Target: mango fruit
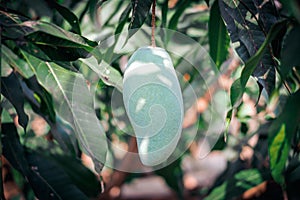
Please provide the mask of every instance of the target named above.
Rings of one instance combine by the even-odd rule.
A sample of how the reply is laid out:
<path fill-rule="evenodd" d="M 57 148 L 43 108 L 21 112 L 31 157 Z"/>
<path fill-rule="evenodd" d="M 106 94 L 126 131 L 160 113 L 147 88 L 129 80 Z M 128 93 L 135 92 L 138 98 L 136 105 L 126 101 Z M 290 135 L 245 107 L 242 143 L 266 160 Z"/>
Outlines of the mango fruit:
<path fill-rule="evenodd" d="M 178 79 L 170 57 L 165 49 L 156 47 L 141 47 L 133 53 L 128 62 L 124 73 L 123 84 L 123 99 L 126 111 L 135 134 L 137 140 L 138 152 L 141 162 L 147 166 L 153 166 L 158 165 L 167 160 L 174 151 L 181 135 L 184 112 L 182 94 Z"/>

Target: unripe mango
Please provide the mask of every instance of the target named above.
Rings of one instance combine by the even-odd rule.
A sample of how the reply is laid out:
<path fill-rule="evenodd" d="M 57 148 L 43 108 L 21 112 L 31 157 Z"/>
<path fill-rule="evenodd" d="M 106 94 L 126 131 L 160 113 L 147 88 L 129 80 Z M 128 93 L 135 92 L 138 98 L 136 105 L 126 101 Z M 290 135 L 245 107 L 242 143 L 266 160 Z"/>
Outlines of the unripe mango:
<path fill-rule="evenodd" d="M 126 111 L 134 130 L 137 141 L 138 151 L 141 162 L 145 165 L 152 166 L 160 164 L 166 160 L 174 151 L 181 135 L 183 118 L 184 113 L 183 108 L 183 103 L 181 90 L 170 56 L 164 49 L 155 47 L 141 47 L 133 54 L 129 60 L 124 74 L 123 85 L 123 99 Z"/>

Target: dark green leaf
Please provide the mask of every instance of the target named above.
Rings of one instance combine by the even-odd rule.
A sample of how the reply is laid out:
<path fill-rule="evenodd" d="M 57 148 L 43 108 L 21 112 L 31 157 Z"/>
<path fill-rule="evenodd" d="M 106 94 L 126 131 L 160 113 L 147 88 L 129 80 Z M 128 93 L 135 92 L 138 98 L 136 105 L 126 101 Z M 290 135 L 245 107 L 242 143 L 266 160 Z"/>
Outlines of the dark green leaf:
<path fill-rule="evenodd" d="M 146 19 L 149 13 L 149 11 L 153 2 L 153 0 L 131 0 L 132 8 L 132 18 L 129 27 L 129 29 L 137 29 L 141 27 Z"/>
<path fill-rule="evenodd" d="M 300 46 L 298 43 L 299 40 L 300 42 L 300 25 L 296 25 L 289 31 L 285 37 L 284 42 L 281 53 L 281 59 L 282 57 L 280 68 L 283 78 L 287 78 L 286 77 L 290 72 L 293 67 L 298 66 L 299 68 L 300 64 L 300 58 L 299 54 L 300 50 Z"/>
<path fill-rule="evenodd" d="M 15 39 L 17 45 L 18 45 L 23 49 L 37 57 L 44 60 L 51 61 L 55 60 L 62 61 L 72 61 L 82 57 L 84 58 L 90 56 L 96 45 L 97 47 L 97 43 L 89 40 L 81 36 L 65 30 L 51 23 L 44 22 L 40 21 L 31 21 L 30 19 L 24 20 L 26 19 L 19 20 L 20 16 L 11 14 L 0 10 L 0 17 L 7 21 L 8 26 L 4 24 L 3 29 L 5 34 L 9 38 Z M 17 34 L 16 36 L 10 37 L 9 33 Z"/>
<path fill-rule="evenodd" d="M 287 21 L 282 21 L 273 25 L 267 36 L 265 40 L 259 49 L 255 54 L 255 55 L 250 58 L 246 63 L 241 75 L 241 85 L 242 89 L 244 89 L 249 78 L 252 73 L 254 73 L 256 67 L 263 58 L 264 54 L 270 43 L 285 26 Z M 262 84 L 267 91 L 266 85 Z M 268 71 L 265 73 L 273 73 L 272 71 L 268 72 Z"/>
<path fill-rule="evenodd" d="M 81 35 L 81 29 L 80 31 L 79 21 L 76 15 L 67 8 L 61 5 L 55 1 L 53 0 L 47 0 L 47 1 L 51 7 L 54 7 L 60 14 L 71 26 L 73 31 L 78 34 Z"/>
<path fill-rule="evenodd" d="M 1 33 L 1 35 L 5 38 L 16 39 L 21 37 L 26 33 L 26 29 L 27 28 L 23 29 L 18 26 L 17 25 L 22 23 L 28 19 L 22 16 L 17 15 L 13 14 L 10 14 L 6 12 L 0 7 L 0 24 L 2 28 Z"/>
<path fill-rule="evenodd" d="M 25 81 L 28 87 L 33 91 L 35 95 L 37 95 L 40 102 L 40 110 L 43 114 L 45 116 L 49 117 L 50 121 L 52 121 L 54 124 L 56 119 L 56 115 L 54 110 L 52 97 L 50 93 L 42 86 L 41 86 L 36 77 L 37 76 L 33 76 L 28 79 L 25 79 Z"/>
<path fill-rule="evenodd" d="M 234 177 L 227 180 L 221 185 L 215 188 L 205 199 L 206 200 L 222 200 L 233 199 L 243 194 L 245 191 L 254 187 L 266 180 L 270 179 L 270 174 L 266 172 L 262 172 L 256 169 L 251 169 L 247 170 L 241 171 L 235 174 Z"/>
<path fill-rule="evenodd" d="M 300 180 L 300 162 L 296 159 L 297 160 L 292 160 L 289 164 L 286 171 L 285 176 L 286 182 L 288 182 L 292 183 Z"/>
<path fill-rule="evenodd" d="M 79 149 L 78 144 L 74 130 L 71 125 L 63 120 L 58 116 L 56 116 L 56 123 L 48 122 L 51 128 L 51 133 L 62 149 L 66 152 L 70 152 L 70 154 L 74 155 L 78 155 Z"/>
<path fill-rule="evenodd" d="M 166 28 L 167 26 L 167 22 L 168 6 L 168 0 L 164 0 L 164 2 L 163 2 L 161 10 L 162 14 L 161 20 L 162 20 L 161 26 L 162 28 Z"/>
<path fill-rule="evenodd" d="M 97 178 L 93 172 L 92 172 L 81 163 L 81 161 L 73 157 L 60 155 L 58 154 L 45 155 L 41 153 L 42 156 L 44 156 L 51 161 L 55 162 L 59 167 L 63 169 L 65 173 L 69 176 L 72 181 L 72 183 L 78 187 L 83 193 L 89 197 L 96 197 L 100 192 L 101 194 L 101 187 L 100 183 L 97 179 Z"/>
<path fill-rule="evenodd" d="M 240 79 L 240 84 L 236 83 L 235 84 L 234 89 L 231 89 L 231 91 L 234 90 L 234 95 L 231 99 L 232 106 L 233 105 L 235 105 L 237 101 L 241 98 L 243 93 L 244 93 L 247 82 L 251 75 L 257 68 L 257 66 L 260 62 L 263 57 L 266 50 L 269 46 L 269 45 L 281 30 L 281 29 L 285 27 L 287 21 L 284 20 L 273 25 L 267 36 L 267 37 L 257 52 L 248 60 L 247 61 L 242 71 Z M 274 73 L 271 71 L 267 73 Z M 266 85 L 262 85 L 265 87 L 266 89 Z"/>
<path fill-rule="evenodd" d="M 38 175 L 43 180 L 44 184 L 48 186 L 53 191 L 47 199 L 61 199 L 61 200 L 65 199 L 88 200 L 89 198 L 80 190 L 61 166 L 54 162 L 37 152 L 31 150 L 26 152 L 26 158 L 28 161 L 29 165 L 34 173 Z M 80 177 L 83 179 L 85 177 Z M 80 176 L 80 174 L 77 175 Z"/>
<path fill-rule="evenodd" d="M 219 0 L 220 9 L 222 16 L 226 23 L 231 40 L 238 54 L 245 64 L 254 54 L 255 54 L 262 45 L 266 38 L 266 36 L 272 25 L 276 23 L 278 19 L 276 9 L 271 1 L 263 2 L 263 0 L 255 1 L 243 1 Z M 264 52 L 261 58 L 263 58 L 254 66 L 254 70 L 250 70 L 251 73 L 266 90 L 269 95 L 271 94 L 275 86 L 275 68 L 277 63 L 273 59 L 271 50 Z"/>
<path fill-rule="evenodd" d="M 299 1 L 297 0 L 281 0 L 280 3 L 282 3 L 283 7 L 283 8 L 287 9 L 284 11 L 287 12 L 288 16 L 291 17 L 295 17 L 297 20 L 299 24 L 300 22 L 300 12 Z"/>
<path fill-rule="evenodd" d="M 55 193 L 51 186 L 46 183 L 38 174 L 34 172 L 27 161 L 23 147 L 20 143 L 18 134 L 16 128 L 13 123 L 8 123 L 6 124 L 2 124 L 2 133 L 3 155 L 10 163 L 14 168 L 21 172 L 24 177 L 26 177 L 31 186 L 34 191 L 36 196 L 40 199 L 61 199 Z M 53 193 L 53 196 L 49 195 Z"/>
<path fill-rule="evenodd" d="M 274 180 L 281 184 L 284 184 L 283 172 L 285 168 L 285 166 L 289 153 L 293 136 L 298 127 L 300 123 L 300 109 L 299 105 L 300 99 L 300 89 L 297 92 L 289 97 L 284 107 L 282 113 L 278 117 L 272 124 L 269 130 L 269 136 L 268 140 L 269 146 L 268 145 L 270 160 L 270 166 L 272 174 Z"/>
<path fill-rule="evenodd" d="M 25 97 L 24 95 L 18 78 L 14 72 L 13 72 L 7 77 L 1 77 L 1 94 L 7 98 L 15 108 L 18 115 L 18 122 L 25 130 L 28 123 L 28 117 L 24 111 L 24 101 Z"/>
<path fill-rule="evenodd" d="M 37 57 L 42 58 L 40 59 L 45 59 L 44 56 L 40 56 L 39 53 L 46 54 L 50 59 L 49 61 L 55 60 L 62 61 L 72 61 L 77 59 L 81 57 L 86 57 L 90 56 L 90 52 L 93 50 L 93 46 L 89 46 L 88 42 L 85 38 L 81 38 L 81 37 L 70 32 L 65 31 L 51 24 L 36 22 L 37 23 L 31 26 L 38 30 L 26 35 L 25 38 L 28 41 L 19 43 L 20 47 L 25 50 Z M 92 44 L 95 46 L 98 44 Z"/>
<path fill-rule="evenodd" d="M 116 35 L 120 34 L 124 27 L 126 23 L 129 16 L 130 12 L 132 8 L 131 5 L 128 5 L 120 17 L 118 25 L 115 31 L 115 35 Z"/>
<path fill-rule="evenodd" d="M 96 197 L 101 191 L 101 186 L 95 174 L 83 165 L 80 159 L 73 155 L 68 154 L 61 149 L 54 143 L 50 143 L 46 140 L 42 138 L 38 137 L 33 137 L 31 138 L 27 138 L 26 142 L 27 150 L 30 153 L 36 154 L 38 158 L 39 157 L 43 158 L 48 162 L 54 165 L 58 165 L 56 167 L 64 171 L 62 172 L 69 177 L 73 184 L 77 186 L 84 194 L 90 197 Z"/>
<path fill-rule="evenodd" d="M 218 68 L 219 69 L 222 63 L 226 60 L 228 53 L 229 42 L 229 38 L 226 27 L 220 14 L 219 5 L 218 6 L 218 1 L 215 1 L 211 7 L 208 32 L 209 30 L 209 39 L 210 55 L 213 60 Z"/>

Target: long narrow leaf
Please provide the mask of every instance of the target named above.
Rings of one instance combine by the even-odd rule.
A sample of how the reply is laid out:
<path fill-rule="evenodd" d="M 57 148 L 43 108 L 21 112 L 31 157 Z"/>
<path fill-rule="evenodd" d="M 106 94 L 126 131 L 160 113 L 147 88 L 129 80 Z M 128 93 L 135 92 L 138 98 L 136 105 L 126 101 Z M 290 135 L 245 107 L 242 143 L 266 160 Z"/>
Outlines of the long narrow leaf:
<path fill-rule="evenodd" d="M 94 162 L 96 171 L 100 172 L 106 159 L 107 143 L 105 133 L 103 128 L 96 116 L 93 105 L 93 97 L 88 89 L 86 81 L 82 75 L 67 70 L 54 63 L 50 63 L 41 61 L 39 62 L 35 61 L 33 56 L 29 61 L 34 61 L 32 66 L 35 68 L 38 80 L 46 88 L 50 91 L 53 96 L 57 114 L 73 126 L 80 146 L 83 152 L 90 156 Z M 40 63 L 37 65 L 33 65 L 37 63 Z M 36 57 L 35 60 L 39 60 Z"/>
<path fill-rule="evenodd" d="M 100 172 L 104 163 L 106 158 L 107 144 L 104 130 L 96 116 L 93 106 L 93 99 L 87 87 L 86 82 L 82 75 L 76 74 L 63 69 L 54 63 L 41 63 L 37 69 L 37 74 L 41 75 L 40 81 L 45 80 L 43 83 L 54 95 L 56 102 L 57 112 L 66 120 L 73 125 L 80 145 L 83 151 L 93 159 L 96 171 Z M 45 74 L 45 70 L 51 72 Z"/>
<path fill-rule="evenodd" d="M 226 60 L 228 54 L 229 38 L 226 27 L 220 14 L 219 6 L 218 1 L 215 1 L 211 7 L 209 23 L 209 30 L 208 28 L 209 34 L 209 40 L 210 54 L 217 67 L 220 68 L 221 64 Z"/>
<path fill-rule="evenodd" d="M 25 112 L 24 109 L 24 101 L 25 97 L 24 95 L 18 78 L 14 72 L 13 72 L 7 77 L 1 77 L 1 94 L 7 98 L 15 108 L 18 115 L 18 122 L 26 131 L 26 129 L 28 122 L 28 117 Z"/>

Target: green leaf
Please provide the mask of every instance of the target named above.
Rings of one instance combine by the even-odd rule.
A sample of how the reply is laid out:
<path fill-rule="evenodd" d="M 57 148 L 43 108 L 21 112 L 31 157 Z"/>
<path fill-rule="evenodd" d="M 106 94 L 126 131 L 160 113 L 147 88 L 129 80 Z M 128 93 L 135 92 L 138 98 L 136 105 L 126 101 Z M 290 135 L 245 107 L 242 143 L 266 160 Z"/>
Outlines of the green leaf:
<path fill-rule="evenodd" d="M 300 41 L 300 25 L 298 24 L 293 27 L 286 35 L 283 42 L 283 46 L 281 52 L 281 63 L 279 67 L 283 77 L 284 80 L 286 77 L 290 72 L 292 68 L 296 66 L 300 67 L 300 57 L 298 53 L 300 52 L 300 47 L 298 43 L 295 41 Z"/>
<path fill-rule="evenodd" d="M 96 116 L 93 105 L 93 98 L 82 75 L 64 69 L 54 63 L 40 62 L 40 65 L 35 66 L 38 80 L 50 91 L 53 96 L 57 114 L 73 126 L 80 146 L 83 152 L 90 156 L 94 162 L 96 171 L 100 172 L 106 159 L 107 143 L 104 130 Z"/>
<path fill-rule="evenodd" d="M 280 184 L 284 184 L 283 172 L 284 172 L 286 163 L 289 153 L 293 136 L 297 129 L 299 125 L 300 121 L 300 108 L 298 105 L 300 101 L 300 90 L 299 90 L 289 97 L 284 107 L 282 112 L 277 119 L 273 121 L 269 129 L 268 147 L 269 151 L 270 163 L 270 167 L 274 180 Z"/>
<path fill-rule="evenodd" d="M 286 131 L 285 124 L 282 124 L 282 125 L 279 131 L 277 132 L 275 137 L 273 138 L 269 148 L 270 160 L 272 175 L 275 181 L 281 184 L 285 183 L 284 182 L 283 171 L 284 170 L 288 155 L 289 154 L 290 146 L 288 139 L 286 139 Z"/>
<path fill-rule="evenodd" d="M 245 63 L 255 54 L 263 44 L 266 39 L 267 32 L 271 33 L 271 26 L 277 22 L 278 20 L 276 9 L 271 1 L 262 4 L 262 1 L 243 1 L 219 0 L 219 4 L 222 17 L 226 23 L 229 34 L 234 47 L 242 61 Z M 270 50 L 263 53 L 260 61 L 255 65 L 253 70 L 249 71 L 266 90 L 269 95 L 271 94 L 275 86 L 275 68 L 277 64 L 272 56 L 271 47 Z M 246 77 L 241 79 L 242 83 L 242 87 L 245 84 L 242 82 L 249 79 Z"/>
<path fill-rule="evenodd" d="M 2 53 L 1 55 L 4 61 L 8 63 L 11 67 L 19 72 L 23 77 L 28 78 L 34 75 L 34 73 L 27 63 L 23 60 L 20 58 L 13 52 L 7 47 L 4 45 L 2 45 Z"/>
<path fill-rule="evenodd" d="M 212 191 L 205 199 L 206 200 L 222 200 L 233 199 L 241 195 L 246 191 L 249 189 L 258 185 L 264 181 L 269 179 L 270 177 L 269 173 L 265 172 L 262 172 L 257 169 L 250 169 L 248 170 L 244 170 L 237 173 L 233 177 L 228 180 L 227 180 L 222 184 L 214 189 Z"/>
<path fill-rule="evenodd" d="M 26 129 L 28 122 L 28 117 L 24 111 L 24 101 L 25 97 L 24 95 L 18 78 L 14 72 L 13 72 L 7 77 L 1 77 L 1 93 L 4 97 L 8 99 L 14 107 L 15 108 L 18 115 L 18 122 L 26 131 Z"/>
<path fill-rule="evenodd" d="M 103 60 L 102 60 L 99 65 L 97 61 L 94 57 L 89 57 L 91 58 L 83 59 L 79 59 L 85 64 L 98 75 L 105 84 L 108 85 L 116 87 L 118 90 L 122 92 L 123 87 L 123 83 L 121 74 L 115 69 L 108 64 Z"/>
<path fill-rule="evenodd" d="M 183 0 L 179 2 L 177 3 L 179 3 L 178 7 L 175 12 L 172 16 L 169 22 L 168 27 L 170 29 L 175 30 L 177 29 L 177 25 L 181 16 L 187 7 L 190 5 L 191 1 L 189 0 Z"/>
<path fill-rule="evenodd" d="M 243 92 L 242 91 L 244 90 L 242 90 L 240 78 L 236 80 L 235 80 L 232 85 L 230 89 L 230 98 L 232 107 L 236 107 L 240 104 L 240 100 L 242 96 Z"/>
<path fill-rule="evenodd" d="M 228 53 L 229 42 L 229 38 L 226 27 L 220 14 L 219 6 L 218 1 L 215 1 L 211 7 L 210 15 L 208 32 L 209 36 L 210 55 L 213 60 L 218 68 L 219 69 L 222 63 L 226 60 Z"/>
<path fill-rule="evenodd" d="M 132 8 L 132 16 L 131 21 L 129 27 L 129 29 L 137 29 L 141 27 L 146 19 L 149 13 L 149 11 L 153 2 L 153 0 L 131 0 Z"/>

